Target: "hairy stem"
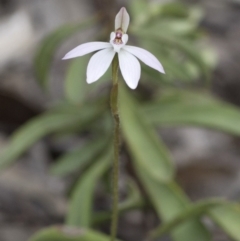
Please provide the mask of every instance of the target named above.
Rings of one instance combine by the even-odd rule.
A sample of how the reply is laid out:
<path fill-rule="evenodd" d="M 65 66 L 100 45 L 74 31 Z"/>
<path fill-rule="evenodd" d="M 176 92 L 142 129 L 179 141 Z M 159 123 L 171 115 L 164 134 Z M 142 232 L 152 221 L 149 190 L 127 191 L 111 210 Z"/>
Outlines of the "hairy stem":
<path fill-rule="evenodd" d="M 120 133 L 120 121 L 118 111 L 118 67 L 119 65 L 117 55 L 116 55 L 113 61 L 112 66 L 112 74 L 113 84 L 111 92 L 110 101 L 111 110 L 114 121 L 114 152 L 113 173 L 113 195 L 112 213 L 111 234 L 111 241 L 115 241 L 117 232 L 118 220 L 118 206 L 119 192 L 118 188 L 119 170 L 119 155 Z"/>

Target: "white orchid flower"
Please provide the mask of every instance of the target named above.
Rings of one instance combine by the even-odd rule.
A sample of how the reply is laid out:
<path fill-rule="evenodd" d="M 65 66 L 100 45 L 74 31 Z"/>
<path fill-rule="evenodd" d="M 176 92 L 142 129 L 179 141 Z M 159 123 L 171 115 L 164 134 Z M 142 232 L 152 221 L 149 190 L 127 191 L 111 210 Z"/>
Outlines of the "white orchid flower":
<path fill-rule="evenodd" d="M 115 21 L 115 32 L 110 33 L 110 42 L 91 42 L 80 45 L 69 52 L 65 55 L 63 59 L 68 59 L 82 56 L 95 51 L 100 50 L 100 51 L 93 55 L 90 60 L 87 67 L 87 83 L 92 83 L 98 80 L 107 70 L 112 62 L 114 57 L 116 53 L 118 54 L 119 64 L 120 69 L 123 77 L 128 86 L 132 89 L 135 89 L 137 86 L 140 78 L 141 70 L 140 64 L 138 60 L 139 59 L 144 63 L 154 69 L 162 73 L 165 73 L 163 67 L 156 57 L 152 54 L 146 50 L 138 47 L 126 45 L 128 38 L 127 31 L 130 19 L 129 15 L 124 7 L 123 7 L 116 16 Z"/>

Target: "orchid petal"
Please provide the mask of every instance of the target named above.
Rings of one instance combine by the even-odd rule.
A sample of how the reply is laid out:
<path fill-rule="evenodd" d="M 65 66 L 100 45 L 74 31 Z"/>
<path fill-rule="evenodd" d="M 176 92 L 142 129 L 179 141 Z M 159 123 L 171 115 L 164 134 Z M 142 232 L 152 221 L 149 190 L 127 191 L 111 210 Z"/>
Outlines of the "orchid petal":
<path fill-rule="evenodd" d="M 123 44 L 125 45 L 128 41 L 128 34 L 123 34 L 122 39 Z"/>
<path fill-rule="evenodd" d="M 129 25 L 130 19 L 129 15 L 124 7 L 122 7 L 116 16 L 115 21 L 115 30 L 120 29 L 125 33 L 126 33 Z"/>
<path fill-rule="evenodd" d="M 115 53 L 113 49 L 112 48 L 108 48 L 103 50 L 102 50 L 93 55 L 90 60 L 87 67 L 87 83 L 89 83 L 89 84 L 96 81 L 106 72 L 110 65 L 114 57 Z"/>
<path fill-rule="evenodd" d="M 125 46 L 122 48 L 132 54 L 138 58 L 144 63 L 152 68 L 157 70 L 162 73 L 166 73 L 165 72 L 163 68 L 163 67 L 156 57 L 148 51 L 144 49 L 138 47 L 132 46 Z"/>
<path fill-rule="evenodd" d="M 119 62 L 120 69 L 124 79 L 127 84 L 131 89 L 135 89 L 137 87 L 140 77 L 141 71 L 140 64 L 136 57 L 133 56 L 133 55 L 126 51 L 122 49 L 118 54 Z"/>
<path fill-rule="evenodd" d="M 98 50 L 107 48 L 111 48 L 113 46 L 109 43 L 105 42 L 88 42 L 90 43 L 85 43 L 78 46 L 66 54 L 63 59 L 68 59 L 82 56 L 87 54 Z"/>

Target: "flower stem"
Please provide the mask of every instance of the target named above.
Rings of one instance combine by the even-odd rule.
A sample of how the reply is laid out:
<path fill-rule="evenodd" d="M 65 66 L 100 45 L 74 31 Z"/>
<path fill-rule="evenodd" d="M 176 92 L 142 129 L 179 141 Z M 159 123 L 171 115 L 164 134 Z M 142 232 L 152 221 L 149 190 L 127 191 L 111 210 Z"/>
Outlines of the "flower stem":
<path fill-rule="evenodd" d="M 120 133 L 120 120 L 118 112 L 118 70 L 119 64 L 117 54 L 114 58 L 112 65 L 112 74 L 113 84 L 111 92 L 110 101 L 111 110 L 114 121 L 114 152 L 113 173 L 113 195 L 112 213 L 111 234 L 111 241 L 115 241 L 117 232 L 118 220 L 118 206 L 119 192 L 118 188 L 119 170 L 119 155 Z"/>

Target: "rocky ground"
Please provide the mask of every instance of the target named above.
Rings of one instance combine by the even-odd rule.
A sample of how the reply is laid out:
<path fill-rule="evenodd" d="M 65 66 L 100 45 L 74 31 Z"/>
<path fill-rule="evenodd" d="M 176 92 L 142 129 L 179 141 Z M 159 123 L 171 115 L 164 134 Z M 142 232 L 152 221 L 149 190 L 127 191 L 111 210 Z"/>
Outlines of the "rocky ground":
<path fill-rule="evenodd" d="M 49 105 L 62 96 L 61 73 L 54 77 L 54 72 L 50 95 L 44 94 L 37 85 L 32 66 L 32 59 L 39 41 L 49 32 L 64 23 L 80 21 L 103 5 L 101 1 L 55 0 L 0 0 L 0 119 L 0 150 L 8 143 L 10 133 L 33 116 L 37 115 Z M 49 149 L 68 148 L 70 140 L 50 147 L 48 141 L 44 140 L 34 145 L 17 163 L 7 170 L 3 171 L 0 176 L 0 241 L 26 241 L 28 237 L 38 229 L 48 225 L 62 222 L 67 209 L 66 192 L 67 181 L 53 177 L 48 174 L 48 167 L 52 159 Z M 240 195 L 240 146 L 239 139 L 217 132 L 195 128 L 164 129 L 161 134 L 169 147 L 178 166 L 178 180 L 193 200 L 197 200 L 209 196 L 222 196 L 237 200 Z M 202 26 L 207 29 L 211 43 L 219 57 L 219 64 L 214 74 L 212 90 L 215 94 L 228 101 L 240 106 L 240 67 L 240 2 L 236 0 L 189 0 L 189 4 L 198 4 L 202 6 L 206 13 Z M 144 233 L 139 232 L 139 226 L 147 219 L 140 212 L 133 212 L 121 220 L 122 237 L 132 241 L 135 234 L 139 233 L 139 240 Z M 224 241 L 228 240 L 220 233 L 216 232 L 216 241 Z M 151 213 L 147 215 L 148 225 L 156 221 Z M 70 40 L 67 44 L 72 45 L 79 42 L 79 38 Z M 58 68 L 62 67 L 60 62 Z"/>

